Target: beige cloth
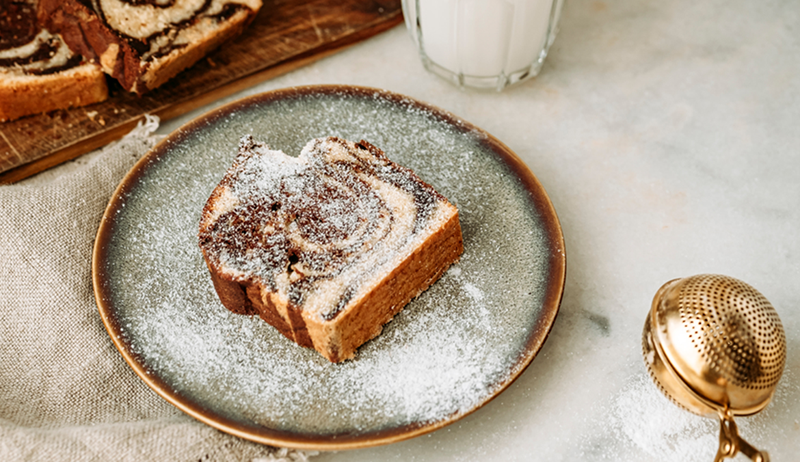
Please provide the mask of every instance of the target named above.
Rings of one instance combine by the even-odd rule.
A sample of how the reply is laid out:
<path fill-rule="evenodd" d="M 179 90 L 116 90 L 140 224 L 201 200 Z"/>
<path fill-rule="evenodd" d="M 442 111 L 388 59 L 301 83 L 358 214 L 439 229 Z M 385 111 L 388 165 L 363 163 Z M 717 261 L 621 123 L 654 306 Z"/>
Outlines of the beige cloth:
<path fill-rule="evenodd" d="M 91 253 L 96 230 L 111 194 L 130 167 L 156 142 L 157 119 L 149 118 L 123 140 L 71 163 L 15 185 L 0 186 L 0 461 L 222 461 L 307 460 L 308 453 L 275 449 L 229 436 L 197 421 L 172 406 L 145 385 L 126 364 L 105 331 L 94 300 L 91 279 Z"/>

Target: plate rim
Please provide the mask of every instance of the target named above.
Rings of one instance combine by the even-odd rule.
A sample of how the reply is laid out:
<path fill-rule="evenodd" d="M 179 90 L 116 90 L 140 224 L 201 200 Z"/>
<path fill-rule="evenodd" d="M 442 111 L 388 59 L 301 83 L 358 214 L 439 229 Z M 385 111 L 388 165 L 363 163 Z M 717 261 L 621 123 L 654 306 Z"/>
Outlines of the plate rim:
<path fill-rule="evenodd" d="M 398 93 L 372 87 L 345 85 L 307 85 L 277 89 L 244 97 L 209 111 L 187 122 L 166 136 L 137 161 L 120 182 L 109 200 L 97 231 L 92 253 L 92 278 L 93 290 L 99 313 L 108 334 L 125 361 L 142 381 L 166 401 L 197 420 L 226 433 L 262 444 L 312 450 L 340 450 L 364 448 L 390 444 L 430 433 L 462 419 L 486 405 L 508 388 L 528 367 L 541 349 L 553 328 L 563 296 L 566 276 L 566 251 L 562 228 L 554 207 L 541 183 L 523 161 L 507 146 L 489 133 L 438 107 Z M 170 146 L 226 115 L 252 105 L 269 103 L 291 97 L 306 97 L 319 94 L 325 95 L 340 94 L 365 97 L 378 95 L 393 102 L 413 106 L 462 131 L 480 134 L 479 142 L 486 145 L 510 170 L 525 190 L 539 215 L 549 252 L 548 270 L 542 305 L 542 313 L 531 327 L 522 352 L 508 368 L 510 372 L 487 397 L 468 411 L 450 415 L 432 422 L 416 422 L 402 426 L 350 435 L 311 435 L 260 426 L 258 431 L 185 400 L 157 376 L 148 372 L 125 341 L 111 305 L 104 266 L 108 254 L 107 249 L 115 225 L 114 217 L 123 203 L 124 198 L 136 185 L 148 166 L 167 154 Z"/>

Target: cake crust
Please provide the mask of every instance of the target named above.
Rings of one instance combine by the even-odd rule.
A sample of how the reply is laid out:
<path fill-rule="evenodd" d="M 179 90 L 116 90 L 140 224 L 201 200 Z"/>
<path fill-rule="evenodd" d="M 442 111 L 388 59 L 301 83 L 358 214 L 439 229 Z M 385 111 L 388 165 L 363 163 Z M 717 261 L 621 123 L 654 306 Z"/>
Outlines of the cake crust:
<path fill-rule="evenodd" d="M 39 76 L 4 76 L 0 71 L 0 122 L 12 120 L 29 115 L 57 110 L 83 106 L 107 100 L 108 92 L 104 73 L 96 66 L 88 63 L 71 69 L 54 74 Z"/>
<path fill-rule="evenodd" d="M 457 208 L 412 172 L 390 161 L 381 150 L 363 141 L 357 144 L 333 137 L 310 141 L 299 158 L 290 158 L 248 138 L 242 140 L 239 156 L 209 198 L 202 215 L 199 233 L 200 246 L 221 304 L 235 313 L 260 316 L 285 336 L 304 347 L 314 348 L 333 363 L 353 358 L 357 348 L 380 333 L 385 325 L 411 300 L 435 282 L 464 251 Z"/>

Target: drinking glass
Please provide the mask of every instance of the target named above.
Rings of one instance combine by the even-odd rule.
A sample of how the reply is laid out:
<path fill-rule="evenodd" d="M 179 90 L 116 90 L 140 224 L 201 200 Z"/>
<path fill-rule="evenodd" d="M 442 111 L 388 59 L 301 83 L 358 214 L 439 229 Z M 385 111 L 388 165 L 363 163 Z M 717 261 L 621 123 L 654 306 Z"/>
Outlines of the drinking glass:
<path fill-rule="evenodd" d="M 407 27 L 418 47 L 423 64 L 426 69 L 460 86 L 501 90 L 509 85 L 531 78 L 539 73 L 549 49 L 555 38 L 563 0 L 402 0 L 402 7 Z"/>

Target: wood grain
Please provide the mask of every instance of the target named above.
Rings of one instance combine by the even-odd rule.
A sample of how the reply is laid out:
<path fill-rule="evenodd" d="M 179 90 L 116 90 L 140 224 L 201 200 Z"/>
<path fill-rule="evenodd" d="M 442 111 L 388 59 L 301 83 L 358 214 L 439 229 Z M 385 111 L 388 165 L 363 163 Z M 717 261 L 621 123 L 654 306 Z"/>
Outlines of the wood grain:
<path fill-rule="evenodd" d="M 402 19 L 400 0 L 314 0 L 303 2 L 288 0 L 265 0 L 262 10 L 242 36 L 213 53 L 156 90 L 143 96 L 127 93 L 112 81 L 110 99 L 100 104 L 32 116 L 0 124 L 0 183 L 12 183 L 102 146 L 124 135 L 146 114 L 154 114 L 165 120 L 175 117 L 265 80 L 272 78 L 339 51 L 344 48 L 397 25 Z"/>

